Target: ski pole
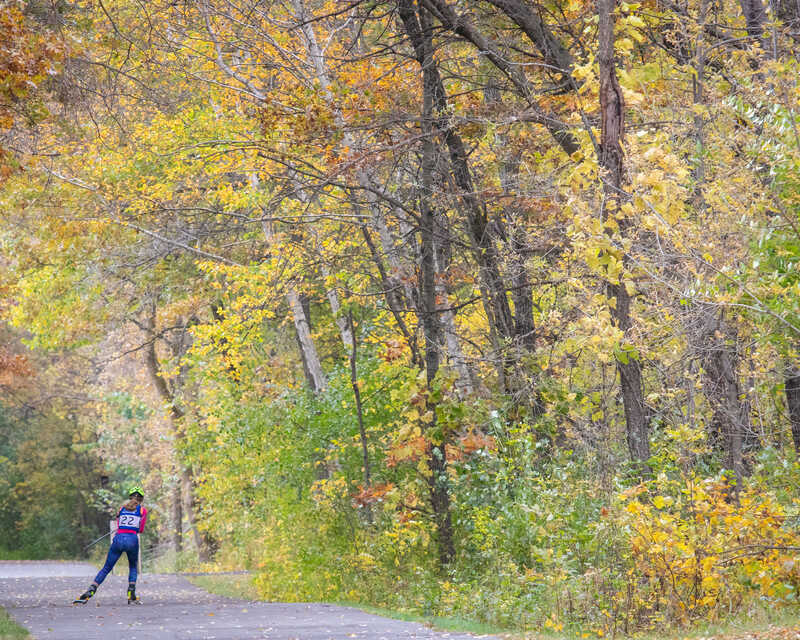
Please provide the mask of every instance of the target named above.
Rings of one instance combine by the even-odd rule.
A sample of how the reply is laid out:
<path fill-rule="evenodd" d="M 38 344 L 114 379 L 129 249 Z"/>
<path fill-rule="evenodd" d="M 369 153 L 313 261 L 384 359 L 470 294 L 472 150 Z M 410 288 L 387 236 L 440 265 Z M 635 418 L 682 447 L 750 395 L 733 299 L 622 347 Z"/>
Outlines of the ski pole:
<path fill-rule="evenodd" d="M 84 550 L 86 550 L 98 542 L 105 538 L 111 534 L 111 532 L 109 532 L 98 538 L 85 547 Z"/>

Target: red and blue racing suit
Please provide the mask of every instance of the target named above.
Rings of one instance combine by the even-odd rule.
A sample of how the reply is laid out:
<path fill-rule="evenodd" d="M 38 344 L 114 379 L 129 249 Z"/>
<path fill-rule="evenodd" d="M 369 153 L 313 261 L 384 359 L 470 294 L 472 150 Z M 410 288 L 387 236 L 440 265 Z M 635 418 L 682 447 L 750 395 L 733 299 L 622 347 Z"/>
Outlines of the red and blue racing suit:
<path fill-rule="evenodd" d="M 129 510 L 122 506 L 117 517 L 117 530 L 108 553 L 105 564 L 93 581 L 98 585 L 102 583 L 119 559 L 123 552 L 127 555 L 129 563 L 129 583 L 135 583 L 137 579 L 137 566 L 139 547 L 138 533 L 143 532 L 147 517 L 147 509 L 138 504 L 135 510 Z"/>

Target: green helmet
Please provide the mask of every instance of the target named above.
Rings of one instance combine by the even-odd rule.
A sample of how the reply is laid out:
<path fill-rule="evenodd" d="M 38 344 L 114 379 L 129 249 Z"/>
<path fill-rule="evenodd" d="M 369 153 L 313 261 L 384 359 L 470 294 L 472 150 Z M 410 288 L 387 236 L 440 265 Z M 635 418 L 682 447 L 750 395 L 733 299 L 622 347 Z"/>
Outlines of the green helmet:
<path fill-rule="evenodd" d="M 137 494 L 143 498 L 144 494 L 143 489 L 139 486 L 138 485 L 130 488 L 129 493 L 128 491 L 129 496 L 131 496 L 135 494 Z"/>

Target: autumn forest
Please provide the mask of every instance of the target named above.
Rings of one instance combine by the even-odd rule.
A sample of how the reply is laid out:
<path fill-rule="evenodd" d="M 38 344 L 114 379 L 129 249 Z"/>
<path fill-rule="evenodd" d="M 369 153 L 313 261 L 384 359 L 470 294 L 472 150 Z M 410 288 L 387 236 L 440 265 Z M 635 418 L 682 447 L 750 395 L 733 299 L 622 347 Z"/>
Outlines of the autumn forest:
<path fill-rule="evenodd" d="M 144 545 L 151 570 L 250 570 L 260 596 L 273 600 L 354 602 L 421 614 L 457 616 L 499 628 L 613 636 L 714 622 L 738 615 L 795 611 L 800 597 L 800 3 L 794 0 L 0 0 L 0 558 L 84 558 L 129 484 L 144 486 L 152 520 Z"/>

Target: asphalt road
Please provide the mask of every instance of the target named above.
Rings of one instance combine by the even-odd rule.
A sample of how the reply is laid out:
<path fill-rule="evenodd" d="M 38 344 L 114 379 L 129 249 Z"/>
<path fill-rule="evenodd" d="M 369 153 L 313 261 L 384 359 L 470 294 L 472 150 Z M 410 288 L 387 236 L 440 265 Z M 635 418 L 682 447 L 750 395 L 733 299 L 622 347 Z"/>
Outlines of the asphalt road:
<path fill-rule="evenodd" d="M 125 594 L 127 582 L 124 576 L 109 576 L 92 599 L 85 605 L 72 605 L 73 601 L 88 585 L 98 569 L 90 564 L 47 562 L 0 562 L 0 605 L 37 639 L 82 640 L 106 638 L 123 638 L 127 640 L 190 640 L 206 639 L 229 640 L 260 639 L 283 640 L 341 640 L 353 638 L 367 640 L 417 639 L 422 640 L 475 640 L 471 635 L 435 632 L 419 624 L 391 620 L 349 608 L 323 604 L 295 604 L 241 601 L 210 594 L 178 576 L 146 574 L 140 577 L 136 588 L 142 604 L 127 605 Z"/>

